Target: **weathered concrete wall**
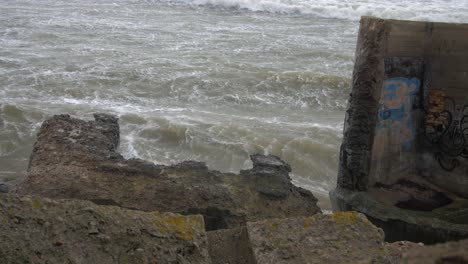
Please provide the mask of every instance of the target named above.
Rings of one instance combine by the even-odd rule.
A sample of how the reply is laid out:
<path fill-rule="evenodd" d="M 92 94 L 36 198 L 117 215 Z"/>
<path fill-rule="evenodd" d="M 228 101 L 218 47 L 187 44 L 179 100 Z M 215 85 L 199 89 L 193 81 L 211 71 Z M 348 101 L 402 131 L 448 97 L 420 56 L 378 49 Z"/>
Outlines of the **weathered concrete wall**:
<path fill-rule="evenodd" d="M 440 115 L 441 111 L 448 110 L 452 113 L 452 119 L 461 119 L 463 105 L 468 103 L 468 36 L 468 25 L 387 20 L 370 17 L 362 18 L 356 53 L 356 59 L 353 77 L 353 87 L 345 122 L 344 139 L 342 147 L 338 185 L 346 189 L 366 190 L 377 183 L 392 184 L 403 178 L 414 176 L 423 176 L 434 183 L 468 198 L 468 158 L 456 157 L 457 168 L 447 171 L 452 164 L 449 158 L 444 159 L 446 170 L 438 162 L 436 153 L 440 151 L 439 146 L 427 140 L 427 121 L 435 116 L 430 111 Z M 430 108 L 436 94 L 442 102 L 438 109 Z M 468 123 L 461 127 L 464 139 L 468 142 Z M 451 101 L 443 97 L 453 98 L 456 109 L 450 109 Z M 468 108 L 463 114 L 468 115 Z"/>
<path fill-rule="evenodd" d="M 418 58 L 398 57 L 386 57 L 384 60 L 384 80 L 382 85 L 373 142 L 371 161 L 370 180 L 369 184 L 382 183 L 388 184 L 395 182 L 399 179 L 416 173 L 415 166 L 416 159 L 415 152 L 416 152 L 415 143 L 417 136 L 421 133 L 420 129 L 422 125 L 422 116 L 420 104 L 418 102 L 421 89 L 421 80 L 423 76 L 423 60 Z"/>
<path fill-rule="evenodd" d="M 376 200 L 378 204 L 368 203 L 358 206 L 372 219 L 377 219 L 386 225 L 386 231 L 391 230 L 390 219 L 404 222 L 415 217 L 423 217 L 428 228 L 415 228 L 402 224 L 397 232 L 400 239 L 405 239 L 405 233 L 415 239 L 424 237 L 426 241 L 434 242 L 464 237 L 467 231 L 462 227 L 460 232 L 448 231 L 451 223 L 464 224 L 468 223 L 467 201 L 468 197 L 468 24 L 456 24 L 387 20 L 371 17 L 362 17 L 356 51 L 352 88 L 345 120 L 343 143 L 340 152 L 340 161 L 337 188 L 331 195 L 334 210 L 356 209 L 358 196 L 364 195 L 366 201 Z M 391 206 L 407 210 L 397 216 L 383 219 L 377 210 Z M 431 238 L 430 225 L 432 217 L 447 221 L 441 228 L 440 236 Z"/>
<path fill-rule="evenodd" d="M 390 25 L 386 58 L 405 57 L 424 60 L 424 76 L 420 78 L 421 86 L 419 108 L 423 107 L 427 112 L 422 121 L 430 124 L 420 124 L 420 131 L 418 131 L 419 142 L 416 154 L 418 155 L 417 159 L 414 164 L 418 174 L 423 176 L 436 184 L 463 196 L 468 198 L 468 159 L 461 157 L 442 157 L 442 166 L 435 158 L 441 147 L 427 142 L 425 129 L 433 129 L 435 120 L 443 110 L 451 111 L 452 119 L 461 121 L 461 117 L 459 112 L 468 101 L 468 25 L 462 24 L 428 23 L 419 22 L 397 21 L 388 21 Z M 434 101 L 439 102 L 439 108 L 434 107 Z M 468 125 L 462 125 L 461 130 L 466 129 Z M 468 140 L 467 134 L 465 130 L 464 140 Z M 452 165 L 459 165 L 451 171 Z M 439 123 L 445 120 L 439 117 Z M 453 102 L 449 99 L 443 97 L 453 98 Z M 457 151 L 450 151 L 455 155 Z M 452 109 L 453 106 L 460 109 Z M 467 115 L 468 111 L 463 114 Z"/>
<path fill-rule="evenodd" d="M 378 108 L 378 100 L 382 84 L 383 68 L 383 59 L 386 48 L 386 25 L 384 20 L 366 18 L 362 18 L 361 23 L 356 51 L 355 67 L 353 74 L 353 89 L 350 96 L 348 109 L 346 113 L 344 128 L 344 137 L 340 152 L 340 160 L 338 182 L 338 186 L 348 189 L 366 190 L 368 185 L 372 143 Z"/>

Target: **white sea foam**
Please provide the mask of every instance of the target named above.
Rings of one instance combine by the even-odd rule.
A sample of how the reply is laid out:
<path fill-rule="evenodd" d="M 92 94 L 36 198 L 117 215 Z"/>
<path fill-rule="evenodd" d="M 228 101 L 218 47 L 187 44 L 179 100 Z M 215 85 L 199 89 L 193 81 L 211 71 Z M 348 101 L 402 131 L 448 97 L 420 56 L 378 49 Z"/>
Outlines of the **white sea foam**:
<path fill-rule="evenodd" d="M 357 20 L 362 16 L 376 16 L 384 18 L 388 18 L 410 20 L 420 20 L 468 23 L 468 1 L 464 0 L 447 0 L 443 1 L 435 0 L 417 0 L 413 1 L 401 0 L 182 0 L 178 1 L 193 5 L 206 5 L 232 8 L 247 9 L 253 11 L 261 11 L 279 13 L 293 13 L 310 14 L 318 17 Z"/>

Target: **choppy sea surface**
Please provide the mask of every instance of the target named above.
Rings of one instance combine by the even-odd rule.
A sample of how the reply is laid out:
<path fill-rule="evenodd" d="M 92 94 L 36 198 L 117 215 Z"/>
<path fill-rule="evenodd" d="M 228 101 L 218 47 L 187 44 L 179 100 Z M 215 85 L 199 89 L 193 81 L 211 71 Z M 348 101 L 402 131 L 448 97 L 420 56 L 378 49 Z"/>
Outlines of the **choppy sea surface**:
<path fill-rule="evenodd" d="M 318 197 L 323 208 L 329 209 L 327 194 L 335 185 L 345 109 L 349 91 L 359 17 L 365 15 L 402 19 L 468 23 L 468 0 L 462 0 L 222 0 L 38 0 L 0 0 L 0 183 L 15 184 L 24 178 L 35 135 L 43 121 L 55 114 L 68 114 L 88 120 L 95 111 L 119 115 L 122 140 L 120 150 L 125 157 L 136 157 L 162 164 L 170 164 L 189 159 L 203 161 L 212 169 L 234 172 L 250 167 L 249 155 L 257 153 L 278 155 L 291 165 L 294 183 L 310 190 Z"/>

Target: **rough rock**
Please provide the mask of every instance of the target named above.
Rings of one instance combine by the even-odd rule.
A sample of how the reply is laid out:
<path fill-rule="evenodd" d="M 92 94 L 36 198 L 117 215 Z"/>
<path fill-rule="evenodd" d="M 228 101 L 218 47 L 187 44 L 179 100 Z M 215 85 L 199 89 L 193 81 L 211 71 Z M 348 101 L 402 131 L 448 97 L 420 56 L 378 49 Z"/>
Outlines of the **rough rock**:
<path fill-rule="evenodd" d="M 389 256 L 384 246 L 384 232 L 370 223 L 364 215 L 354 212 L 345 212 L 331 215 L 315 215 L 311 217 L 303 217 L 280 219 L 270 219 L 246 224 L 254 256 L 257 264 L 279 264 L 283 263 L 294 264 L 315 264 L 332 263 L 336 264 L 363 263 L 390 263 Z"/>
<path fill-rule="evenodd" d="M 207 230 L 215 230 L 243 226 L 248 221 L 255 221 L 270 218 L 301 216 L 310 216 L 321 211 L 316 205 L 316 198 L 308 191 L 293 185 L 289 176 L 290 167 L 276 156 L 252 155 L 253 166 L 251 170 L 241 171 L 239 175 L 209 170 L 203 162 L 188 161 L 170 166 L 157 165 L 138 159 L 124 159 L 116 150 L 119 143 L 119 127 L 117 118 L 103 114 L 97 114 L 94 121 L 85 121 L 73 118 L 67 115 L 58 115 L 44 122 L 37 137 L 30 160 L 27 178 L 13 191 L 18 194 L 42 196 L 52 198 L 66 198 L 88 200 L 97 204 L 118 206 L 146 211 L 174 212 L 188 215 L 193 214 L 203 214 Z"/>
<path fill-rule="evenodd" d="M 125 209 L 113 206 L 99 206 L 88 201 L 68 200 L 52 200 L 45 198 L 24 197 L 20 198 L 10 194 L 0 194 L 0 262 L 10 264 L 19 263 L 101 263 L 210 263 L 204 223 L 202 216 L 185 216 L 169 213 L 150 213 Z"/>
<path fill-rule="evenodd" d="M 408 241 L 397 241 L 399 242 L 387 243 L 386 242 L 385 247 L 388 252 L 390 256 L 390 263 L 393 264 L 400 264 L 402 260 L 403 255 L 412 250 L 417 249 L 424 246 L 424 244 L 420 243 L 416 243 Z"/>
<path fill-rule="evenodd" d="M 8 186 L 4 184 L 0 184 L 0 193 L 7 193 L 9 192 L 9 188 Z"/>
<path fill-rule="evenodd" d="M 463 240 L 456 242 L 451 242 L 429 246 L 415 248 L 405 254 L 404 255 L 401 263 L 404 264 L 468 264 L 468 240 Z"/>
<path fill-rule="evenodd" d="M 253 254 L 246 227 L 238 227 L 240 228 L 227 229 L 211 231 L 207 232 L 210 256 L 213 264 L 256 264 Z"/>

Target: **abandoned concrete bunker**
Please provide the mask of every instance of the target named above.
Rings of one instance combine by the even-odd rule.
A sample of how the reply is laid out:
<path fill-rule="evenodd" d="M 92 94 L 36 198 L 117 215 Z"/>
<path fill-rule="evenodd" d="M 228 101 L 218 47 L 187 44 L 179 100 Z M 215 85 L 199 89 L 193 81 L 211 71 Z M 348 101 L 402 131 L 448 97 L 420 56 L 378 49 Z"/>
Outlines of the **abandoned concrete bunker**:
<path fill-rule="evenodd" d="M 341 148 L 337 188 L 330 193 L 334 211 L 357 210 L 367 215 L 375 224 L 384 229 L 387 241 L 408 240 L 419 242 L 432 243 L 468 238 L 468 24 L 457 24 L 387 20 L 371 17 L 363 17 L 360 24 L 352 86 L 345 122 L 343 142 Z"/>

